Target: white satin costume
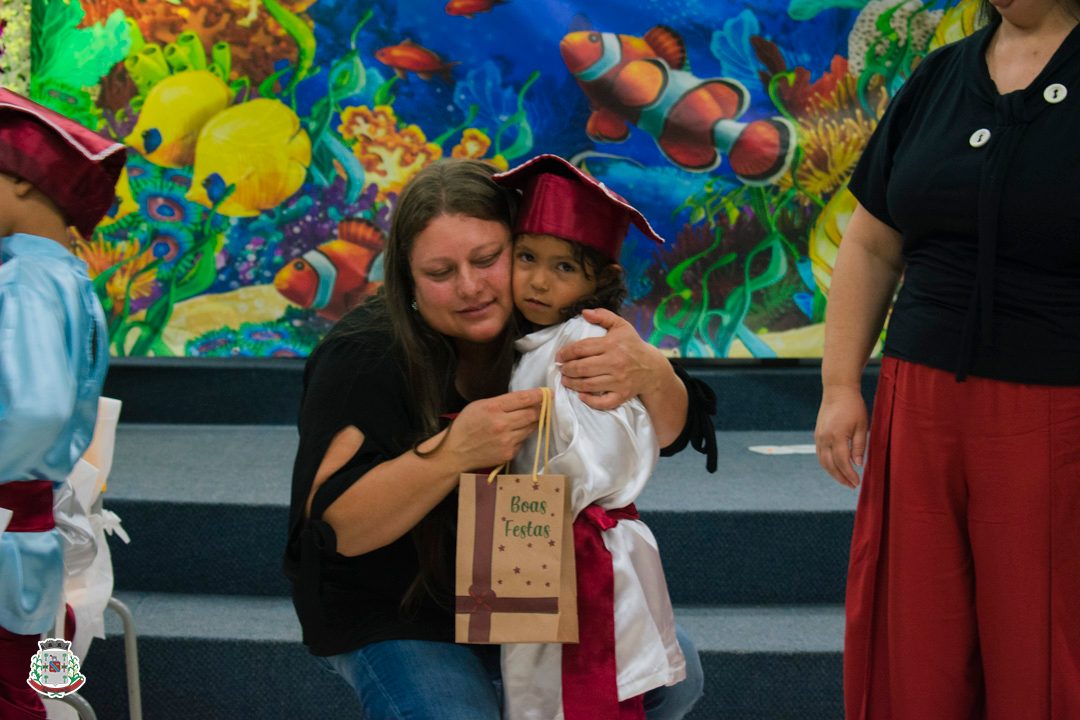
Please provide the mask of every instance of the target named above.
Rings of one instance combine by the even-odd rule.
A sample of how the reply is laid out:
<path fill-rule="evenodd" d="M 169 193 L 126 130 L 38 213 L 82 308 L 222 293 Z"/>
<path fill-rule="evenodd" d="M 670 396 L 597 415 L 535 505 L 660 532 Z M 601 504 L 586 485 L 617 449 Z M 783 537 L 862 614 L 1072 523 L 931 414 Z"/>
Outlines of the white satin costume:
<path fill-rule="evenodd" d="M 597 411 L 584 404 L 576 393 L 564 388 L 554 357 L 559 348 L 581 339 L 602 336 L 606 331 L 579 316 L 527 335 L 514 344 L 522 356 L 514 368 L 510 387 L 511 391 L 546 386 L 554 390 L 551 457 L 546 472 L 567 475 L 574 517 L 592 503 L 607 509 L 618 509 L 635 502 L 655 468 L 659 453 L 657 437 L 643 404 L 636 397 L 612 411 Z M 685 660 L 676 639 L 675 621 L 656 541 L 648 527 L 641 520 L 622 520 L 601 535 L 613 562 L 617 683 L 620 702 L 658 687 L 676 684 L 685 678 Z M 562 720 L 562 644 L 503 644 L 501 662 L 505 696 L 505 720 Z M 526 443 L 511 466 L 514 473 L 531 473 L 536 441 L 535 433 Z"/>

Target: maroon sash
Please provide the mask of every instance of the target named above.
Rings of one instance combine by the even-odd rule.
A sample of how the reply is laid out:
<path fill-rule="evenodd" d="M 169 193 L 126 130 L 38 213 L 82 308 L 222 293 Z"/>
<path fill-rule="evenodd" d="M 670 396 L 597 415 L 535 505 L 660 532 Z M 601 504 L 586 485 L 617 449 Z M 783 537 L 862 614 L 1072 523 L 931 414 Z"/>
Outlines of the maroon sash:
<path fill-rule="evenodd" d="M 47 480 L 0 482 L 0 507 L 13 511 L 13 516 L 5 530 L 11 532 L 43 532 L 55 528 L 53 513 L 53 483 Z"/>
<path fill-rule="evenodd" d="M 644 720 L 643 694 L 620 702 L 618 698 L 614 616 L 614 578 L 612 558 L 603 541 L 602 532 L 611 529 L 621 520 L 639 519 L 636 507 L 632 504 L 623 508 L 608 510 L 593 504 L 584 509 L 574 523 L 580 638 L 579 644 L 564 644 L 562 654 L 562 679 L 564 716 L 566 720 Z"/>

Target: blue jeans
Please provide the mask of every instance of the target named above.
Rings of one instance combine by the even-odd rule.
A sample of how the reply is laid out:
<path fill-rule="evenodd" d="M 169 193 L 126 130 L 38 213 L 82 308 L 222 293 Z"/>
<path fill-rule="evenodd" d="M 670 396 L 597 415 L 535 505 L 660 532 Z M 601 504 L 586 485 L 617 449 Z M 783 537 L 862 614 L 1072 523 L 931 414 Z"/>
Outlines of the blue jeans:
<path fill-rule="evenodd" d="M 699 653 L 689 637 L 679 625 L 676 626 L 677 639 L 686 661 L 686 678 L 676 685 L 662 687 L 646 692 L 644 700 L 646 720 L 680 720 L 691 711 L 703 694 L 704 684 L 704 675 Z"/>
<path fill-rule="evenodd" d="M 362 708 L 364 720 L 500 720 L 502 694 L 498 646 L 470 645 L 412 640 L 394 640 L 375 643 L 344 654 L 321 658 L 353 687 Z M 645 694 L 646 720 L 681 720 L 701 697 L 704 679 L 698 652 L 686 634 L 678 627 L 678 639 L 687 661 L 687 678 L 676 686 L 657 688 Z"/>

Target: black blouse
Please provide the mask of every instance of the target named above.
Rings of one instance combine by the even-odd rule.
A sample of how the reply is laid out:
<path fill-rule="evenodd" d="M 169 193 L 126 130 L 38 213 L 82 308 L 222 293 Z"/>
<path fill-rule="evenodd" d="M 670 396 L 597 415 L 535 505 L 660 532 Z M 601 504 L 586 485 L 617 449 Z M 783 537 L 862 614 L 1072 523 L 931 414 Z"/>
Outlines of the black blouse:
<path fill-rule="evenodd" d="M 288 541 L 285 556 L 285 571 L 293 585 L 293 601 L 303 629 L 303 641 L 315 655 L 336 655 L 373 642 L 390 639 L 453 640 L 452 619 L 449 609 L 450 597 L 442 598 L 444 607 L 425 595 L 419 608 L 404 614 L 399 605 L 418 572 L 419 560 L 409 533 L 386 546 L 353 558 L 337 554 L 334 530 L 321 519 L 325 509 L 363 475 L 381 463 L 400 455 L 412 447 L 420 424 L 411 407 L 405 380 L 389 349 L 388 337 L 372 336 L 337 336 L 322 343 L 307 361 L 299 421 L 300 441 L 294 465 Z M 304 508 L 317 470 L 336 433 L 351 424 L 364 434 L 364 443 L 355 456 L 322 485 L 313 499 L 310 521 L 304 519 Z"/>
<path fill-rule="evenodd" d="M 285 573 L 293 585 L 293 601 L 303 629 L 303 641 L 314 655 L 334 655 L 371 643 L 391 639 L 453 640 L 453 621 L 449 591 L 437 601 L 425 595 L 419 606 L 403 613 L 400 603 L 420 569 L 418 556 L 410 534 L 371 552 L 353 558 L 337 554 L 333 529 L 320 518 L 327 507 L 372 468 L 409 450 L 418 439 L 419 420 L 410 403 L 410 394 L 389 338 L 376 332 L 362 335 L 338 335 L 325 340 L 307 360 L 299 422 L 300 442 L 294 466 L 288 540 L 284 560 Z M 687 424 L 681 436 L 661 453 L 668 456 L 690 444 L 707 455 L 710 473 L 716 466 L 715 434 L 711 421 L 716 399 L 708 386 L 676 367 L 691 396 Z M 304 519 L 304 509 L 315 474 L 335 434 L 352 424 L 366 436 L 358 453 L 322 485 L 313 499 L 311 519 Z M 448 398 L 446 412 L 459 411 L 465 402 L 459 396 Z M 456 492 L 442 502 L 456 504 Z"/>
<path fill-rule="evenodd" d="M 928 55 L 887 108 L 851 179 L 850 189 L 867 211 L 903 234 L 904 280 L 890 320 L 884 354 L 954 372 L 1017 382 L 1080 386 L 1080 28 L 1073 30 L 1029 88 L 999 95 L 984 61 L 992 26 Z"/>

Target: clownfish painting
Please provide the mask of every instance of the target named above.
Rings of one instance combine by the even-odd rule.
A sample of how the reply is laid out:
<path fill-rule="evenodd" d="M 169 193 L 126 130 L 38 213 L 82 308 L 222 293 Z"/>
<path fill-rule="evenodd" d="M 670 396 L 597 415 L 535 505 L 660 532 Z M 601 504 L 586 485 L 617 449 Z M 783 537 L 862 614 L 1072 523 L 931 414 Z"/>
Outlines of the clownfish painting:
<path fill-rule="evenodd" d="M 339 222 L 339 238 L 322 244 L 292 260 L 279 270 L 274 279 L 274 286 L 284 297 L 302 307 L 315 309 L 320 316 L 332 321 L 338 320 L 350 309 L 375 292 L 382 283 L 369 278 L 375 258 L 383 250 L 384 236 L 381 230 L 367 220 L 348 219 Z"/>
<path fill-rule="evenodd" d="M 588 30 L 570 32 L 559 43 L 563 61 L 589 100 L 593 111 L 585 128 L 590 138 L 599 142 L 620 142 L 628 137 L 630 123 L 650 134 L 669 161 L 688 171 L 703 172 L 716 168 L 724 153 L 739 180 L 750 185 L 770 184 L 789 170 L 796 143 L 795 127 L 787 120 L 779 117 L 738 123 L 750 102 L 747 89 L 735 79 L 719 78 L 703 79 L 681 69 L 686 65 L 686 48 L 680 36 L 671 28 L 656 26 L 640 37 Z"/>

